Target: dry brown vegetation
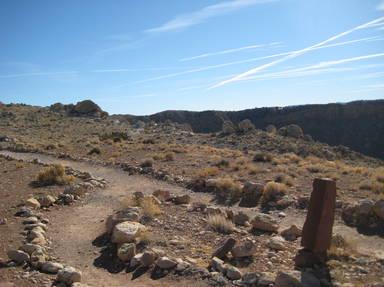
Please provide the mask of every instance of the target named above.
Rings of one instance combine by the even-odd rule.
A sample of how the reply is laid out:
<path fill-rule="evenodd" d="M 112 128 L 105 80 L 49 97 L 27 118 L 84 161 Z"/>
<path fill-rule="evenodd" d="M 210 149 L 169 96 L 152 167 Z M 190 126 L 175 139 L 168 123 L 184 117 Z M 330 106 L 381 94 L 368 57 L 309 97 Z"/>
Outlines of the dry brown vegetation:
<path fill-rule="evenodd" d="M 63 185 L 68 184 L 74 181 L 74 177 L 73 176 L 69 176 L 65 174 L 65 170 L 63 166 L 59 164 L 56 164 L 45 168 L 39 172 L 36 179 L 35 184 L 39 186 L 59 185 Z"/>

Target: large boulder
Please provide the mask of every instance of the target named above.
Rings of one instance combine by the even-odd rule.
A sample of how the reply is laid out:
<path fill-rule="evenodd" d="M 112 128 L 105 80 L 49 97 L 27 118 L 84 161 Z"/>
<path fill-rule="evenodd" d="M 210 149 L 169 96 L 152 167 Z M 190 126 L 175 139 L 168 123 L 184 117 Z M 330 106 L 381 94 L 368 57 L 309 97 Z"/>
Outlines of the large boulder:
<path fill-rule="evenodd" d="M 125 209 L 124 209 L 115 213 L 114 214 L 109 216 L 106 221 L 106 230 L 108 234 L 111 234 L 113 230 L 116 225 L 122 222 L 128 221 L 132 221 L 136 222 L 139 220 L 139 216 L 140 210 L 138 207 L 130 207 Z"/>
<path fill-rule="evenodd" d="M 235 246 L 231 251 L 232 256 L 236 258 L 247 257 L 253 256 L 256 252 L 256 244 L 252 241 L 248 239 L 246 239 L 246 240 L 235 245 Z"/>
<path fill-rule="evenodd" d="M 264 186 L 261 184 L 256 183 L 249 181 L 244 184 L 242 191 L 242 196 L 240 201 L 239 204 L 240 207 L 256 207 L 259 201 L 263 194 Z"/>
<path fill-rule="evenodd" d="M 84 116 L 99 117 L 101 116 L 103 112 L 99 106 L 92 101 L 90 100 L 85 100 L 77 103 L 70 112 L 71 115 L 80 116 Z"/>
<path fill-rule="evenodd" d="M 277 220 L 275 219 L 271 216 L 266 214 L 260 213 L 259 213 L 252 219 L 251 224 L 254 229 L 269 232 L 277 232 L 277 231 L 279 227 Z"/>
<path fill-rule="evenodd" d="M 112 242 L 118 244 L 135 242 L 136 238 L 138 238 L 142 233 L 146 231 L 146 227 L 143 225 L 137 222 L 130 221 L 126 221 L 116 225 L 113 230 L 112 237 Z"/>

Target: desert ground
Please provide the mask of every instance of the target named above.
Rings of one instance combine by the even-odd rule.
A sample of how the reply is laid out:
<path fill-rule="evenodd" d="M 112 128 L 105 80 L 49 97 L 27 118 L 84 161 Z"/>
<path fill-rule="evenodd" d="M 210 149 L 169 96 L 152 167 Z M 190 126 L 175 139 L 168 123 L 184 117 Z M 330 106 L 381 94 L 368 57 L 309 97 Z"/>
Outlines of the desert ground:
<path fill-rule="evenodd" d="M 308 135 L 295 132 L 279 133 L 276 129 L 258 130 L 249 125 L 224 127 L 223 132 L 196 134 L 187 126 L 174 123 L 134 122 L 119 120 L 103 114 L 69 115 L 56 109 L 13 104 L 0 106 L 0 286 L 245 286 L 384 286 L 384 163 L 341 146 L 331 146 L 315 141 Z M 337 191 L 333 237 L 326 262 L 303 268 L 296 267 L 294 259 L 301 247 L 301 230 L 306 217 L 314 178 L 327 178 L 336 182 Z M 216 250 L 232 240 L 234 246 L 221 253 Z"/>

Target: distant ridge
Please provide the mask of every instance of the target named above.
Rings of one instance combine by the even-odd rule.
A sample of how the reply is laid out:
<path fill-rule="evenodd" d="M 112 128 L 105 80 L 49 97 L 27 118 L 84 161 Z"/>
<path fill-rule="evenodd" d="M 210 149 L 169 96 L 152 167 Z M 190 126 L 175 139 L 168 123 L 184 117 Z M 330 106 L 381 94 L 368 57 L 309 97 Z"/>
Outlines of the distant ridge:
<path fill-rule="evenodd" d="M 204 133 L 221 131 L 223 120 L 230 120 L 235 123 L 245 119 L 251 120 L 256 127 L 263 130 L 267 125 L 272 124 L 278 128 L 290 124 L 297 124 L 302 127 L 305 133 L 310 135 L 316 140 L 327 143 L 331 145 L 344 145 L 356 151 L 372 156 L 384 159 L 384 100 L 372 100 L 370 101 L 357 101 L 346 103 L 316 104 L 310 105 L 291 106 L 282 108 L 278 107 L 259 108 L 236 111 L 204 111 L 200 112 L 184 111 L 166 111 L 147 116 L 116 115 L 112 116 L 121 120 L 137 121 L 138 120 L 146 121 L 164 122 L 168 120 L 183 124 L 189 124 L 195 132 L 200 132 Z"/>

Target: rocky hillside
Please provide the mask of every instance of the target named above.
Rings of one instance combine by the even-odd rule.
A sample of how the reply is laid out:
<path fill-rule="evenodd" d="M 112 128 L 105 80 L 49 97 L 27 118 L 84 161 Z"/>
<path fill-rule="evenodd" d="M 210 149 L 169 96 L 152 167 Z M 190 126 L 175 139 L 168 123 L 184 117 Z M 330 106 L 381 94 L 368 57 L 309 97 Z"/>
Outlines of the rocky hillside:
<path fill-rule="evenodd" d="M 163 122 L 168 120 L 179 123 L 185 123 L 190 125 L 195 132 L 212 132 L 221 131 L 223 120 L 231 120 L 234 124 L 248 118 L 258 128 L 263 129 L 268 125 L 272 124 L 279 128 L 291 124 L 297 124 L 302 127 L 305 133 L 311 135 L 315 140 L 327 143 L 331 145 L 343 145 L 360 152 L 368 155 L 384 159 L 384 149 L 382 148 L 384 144 L 384 100 L 375 100 L 373 101 L 359 101 L 342 104 L 308 105 L 287 107 L 283 108 L 276 107 L 251 109 L 231 112 L 217 111 L 189 112 L 191 111 L 166 111 L 148 116 L 143 117 L 125 116 L 131 120 L 137 120 Z"/>

